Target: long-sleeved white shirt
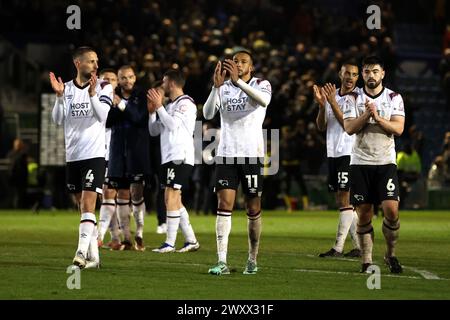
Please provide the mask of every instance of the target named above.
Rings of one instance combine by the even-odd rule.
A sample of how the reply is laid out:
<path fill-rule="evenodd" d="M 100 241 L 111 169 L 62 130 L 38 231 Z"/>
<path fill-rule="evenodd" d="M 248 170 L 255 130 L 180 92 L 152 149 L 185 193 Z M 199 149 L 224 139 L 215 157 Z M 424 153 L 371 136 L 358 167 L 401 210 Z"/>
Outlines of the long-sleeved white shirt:
<path fill-rule="evenodd" d="M 109 110 L 112 105 L 113 93 L 112 86 L 107 82 L 98 80 L 96 88 L 96 95 L 89 97 L 89 84 L 82 87 L 77 84 L 74 79 L 65 83 L 64 92 L 62 97 L 57 97 L 52 113 L 53 121 L 58 125 L 64 125 L 66 154 L 66 162 L 78 161 L 92 158 L 105 157 L 106 152 L 105 147 L 105 123 Z"/>
<path fill-rule="evenodd" d="M 203 114 L 206 119 L 212 119 L 219 110 L 221 117 L 221 123 L 220 140 L 218 148 L 217 156 L 226 157 L 263 157 L 265 148 L 262 129 L 262 125 L 265 117 L 267 107 L 271 100 L 271 86 L 268 81 L 253 77 L 247 84 L 239 78 L 236 86 L 229 80 L 224 82 L 222 86 L 218 88 L 213 87 L 209 96 L 203 108 Z"/>
<path fill-rule="evenodd" d="M 194 143 L 193 136 L 197 112 L 196 106 L 192 98 L 187 95 L 182 95 L 170 103 L 165 107 L 159 107 L 155 113 L 150 114 L 149 119 L 149 133 L 153 136 L 161 135 L 161 163 L 163 164 L 172 161 L 182 161 L 187 164 L 194 165 Z"/>
<path fill-rule="evenodd" d="M 327 157 L 335 158 L 345 156 L 350 156 L 355 139 L 355 135 L 349 136 L 345 131 L 337 119 L 330 104 L 326 101 L 325 112 L 325 117 L 327 124 L 326 138 L 327 148 Z M 347 95 L 341 95 L 340 90 L 336 90 L 335 99 L 338 105 L 342 112 L 344 111 Z M 350 95 L 357 96 L 359 92 L 359 88 L 356 87 Z"/>

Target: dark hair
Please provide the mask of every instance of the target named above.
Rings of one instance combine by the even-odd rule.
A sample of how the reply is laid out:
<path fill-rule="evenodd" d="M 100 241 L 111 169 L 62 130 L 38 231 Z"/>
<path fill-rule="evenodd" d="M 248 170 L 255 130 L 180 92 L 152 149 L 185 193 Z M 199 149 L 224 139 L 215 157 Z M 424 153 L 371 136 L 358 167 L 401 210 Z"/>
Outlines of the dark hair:
<path fill-rule="evenodd" d="M 75 49 L 72 55 L 72 57 L 74 60 L 79 58 L 86 53 L 90 52 L 94 52 L 96 51 L 92 48 L 87 46 L 83 46 L 81 47 L 77 47 L 79 48 Z"/>
<path fill-rule="evenodd" d="M 101 76 L 106 73 L 112 73 L 116 74 L 116 71 L 112 68 L 104 68 L 106 69 L 102 69 L 99 73 L 99 76 Z"/>
<path fill-rule="evenodd" d="M 362 66 L 374 65 L 378 65 L 382 68 L 384 69 L 384 64 L 381 58 L 377 57 L 379 56 L 372 55 L 372 56 L 365 57 L 362 63 Z"/>
<path fill-rule="evenodd" d="M 185 84 L 185 80 L 184 76 L 180 70 L 176 69 L 171 69 L 167 71 L 166 71 L 163 76 L 168 78 L 169 80 L 174 82 L 178 87 L 183 88 Z"/>
<path fill-rule="evenodd" d="M 253 61 L 253 57 L 250 51 L 246 50 L 238 50 L 240 51 L 236 51 L 233 55 L 233 57 L 237 55 L 238 54 L 242 53 L 247 54 L 250 58 L 253 64 L 254 59 Z"/>
<path fill-rule="evenodd" d="M 341 67 L 346 66 L 344 65 L 355 66 L 359 69 L 359 66 L 356 60 L 354 59 L 351 59 L 343 61 L 343 64 L 342 62 Z"/>
<path fill-rule="evenodd" d="M 128 69 L 130 69 L 134 72 L 132 73 L 135 73 L 134 68 L 130 65 L 125 65 L 121 66 L 118 70 L 118 72 L 121 71 Z"/>
<path fill-rule="evenodd" d="M 163 83 L 161 80 L 158 80 L 154 82 L 151 86 L 152 89 L 155 89 L 161 87 Z"/>

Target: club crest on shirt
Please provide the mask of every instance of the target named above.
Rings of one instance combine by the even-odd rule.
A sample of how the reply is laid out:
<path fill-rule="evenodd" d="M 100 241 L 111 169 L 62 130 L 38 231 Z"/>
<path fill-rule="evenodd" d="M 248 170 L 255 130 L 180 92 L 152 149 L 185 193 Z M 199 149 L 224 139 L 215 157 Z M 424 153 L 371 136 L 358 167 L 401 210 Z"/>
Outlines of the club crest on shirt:
<path fill-rule="evenodd" d="M 343 111 L 344 115 L 346 115 L 350 113 L 351 113 L 351 108 L 349 104 L 348 106 L 347 102 L 343 107 L 344 108 Z"/>
<path fill-rule="evenodd" d="M 265 91 L 269 93 L 273 92 L 272 91 L 271 84 L 269 83 L 268 82 L 265 86 L 261 87 L 261 90 Z M 257 81 L 257 82 L 259 85 L 261 81 Z"/>

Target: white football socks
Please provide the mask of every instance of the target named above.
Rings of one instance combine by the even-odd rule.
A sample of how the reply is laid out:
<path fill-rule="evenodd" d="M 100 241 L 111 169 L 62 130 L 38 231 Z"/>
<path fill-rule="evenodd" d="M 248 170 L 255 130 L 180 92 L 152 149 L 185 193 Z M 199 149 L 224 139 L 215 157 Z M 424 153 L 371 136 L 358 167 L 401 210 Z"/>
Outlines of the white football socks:
<path fill-rule="evenodd" d="M 166 243 L 174 247 L 175 245 L 177 234 L 178 229 L 180 224 L 180 212 L 181 211 L 178 210 L 174 211 L 167 211 L 167 230 Z"/>
<path fill-rule="evenodd" d="M 81 252 L 87 258 L 87 253 L 91 239 L 93 233 L 96 228 L 96 219 L 95 214 L 87 212 L 81 214 L 81 218 L 79 228 L 79 240 L 78 245 L 77 252 Z"/>
<path fill-rule="evenodd" d="M 145 205 L 144 198 L 142 198 L 138 201 L 132 201 L 132 203 L 133 213 L 136 225 L 136 236 L 142 238 L 143 238 L 144 221 Z"/>
<path fill-rule="evenodd" d="M 231 216 L 232 212 L 230 211 L 218 209 L 217 211 L 216 226 L 217 245 L 218 257 L 219 262 L 227 263 L 227 256 L 228 240 L 231 229 Z"/>
<path fill-rule="evenodd" d="M 338 209 L 340 212 L 339 217 L 339 221 L 338 228 L 336 236 L 336 241 L 333 249 L 341 253 L 343 252 L 345 241 L 347 236 L 354 217 L 353 214 L 353 208 L 351 207 L 346 207 Z"/>
<path fill-rule="evenodd" d="M 124 236 L 124 240 L 127 241 L 131 242 L 130 223 L 130 213 L 129 200 L 121 199 L 117 199 L 116 204 L 117 202 L 117 213 L 119 221 L 120 226 Z"/>
<path fill-rule="evenodd" d="M 400 224 L 398 216 L 396 220 L 392 221 L 384 217 L 383 222 L 382 230 L 386 241 L 387 250 L 386 251 L 386 257 L 394 257 L 395 255 L 395 246 L 397 242 L 399 235 Z"/>
<path fill-rule="evenodd" d="M 370 222 L 364 225 L 362 225 L 358 224 L 357 229 L 357 233 L 358 235 L 361 248 L 362 258 L 362 262 L 363 264 L 368 263 L 372 263 L 372 252 L 374 240 L 374 231 L 372 226 L 372 222 L 370 220 Z"/>
<path fill-rule="evenodd" d="M 189 215 L 185 207 L 183 207 L 179 210 L 180 214 L 180 228 L 182 232 L 186 242 L 194 244 L 194 243 L 198 243 L 192 226 L 189 219 Z"/>
<path fill-rule="evenodd" d="M 360 245 L 358 236 L 356 230 L 357 232 L 357 226 L 359 219 L 356 211 L 354 209 L 353 214 L 353 220 L 350 227 L 349 232 L 352 240 L 352 244 L 354 249 L 359 249 L 360 251 Z"/>
<path fill-rule="evenodd" d="M 102 242 L 103 240 L 106 232 L 111 222 L 112 216 L 113 216 L 116 209 L 115 199 L 104 199 L 101 206 L 100 211 L 98 227 L 99 233 L 99 238 Z"/>
<path fill-rule="evenodd" d="M 115 210 L 111 219 L 111 221 L 109 227 L 110 232 L 111 236 L 111 240 L 114 241 L 120 242 L 120 234 L 119 221 L 117 215 L 117 210 Z"/>
<path fill-rule="evenodd" d="M 97 228 L 94 228 L 90 242 L 88 254 L 88 257 L 89 261 L 96 262 L 98 263 L 100 261 L 98 245 L 97 240 L 99 234 Z"/>
<path fill-rule="evenodd" d="M 249 254 L 249 258 L 252 262 L 256 262 L 259 248 L 260 238 L 262 227 L 261 211 L 254 214 L 247 213 L 248 223 L 248 234 Z"/>

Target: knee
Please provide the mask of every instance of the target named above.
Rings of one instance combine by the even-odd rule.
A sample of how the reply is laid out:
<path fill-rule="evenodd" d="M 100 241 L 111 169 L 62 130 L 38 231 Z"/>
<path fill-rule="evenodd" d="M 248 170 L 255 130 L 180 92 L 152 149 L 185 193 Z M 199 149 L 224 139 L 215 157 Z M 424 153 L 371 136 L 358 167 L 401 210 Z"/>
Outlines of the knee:
<path fill-rule="evenodd" d="M 218 207 L 219 209 L 232 211 L 233 209 L 234 202 L 230 201 L 229 199 L 221 198 L 219 196 L 218 203 Z"/>
<path fill-rule="evenodd" d="M 87 191 L 83 191 L 83 192 L 80 199 L 80 208 L 82 213 L 85 212 L 89 212 L 94 213 L 95 211 L 96 202 L 99 195 L 95 192 Z"/>
<path fill-rule="evenodd" d="M 179 191 L 168 188 L 165 192 L 165 200 L 166 208 L 169 210 L 174 210 L 179 209 L 180 200 L 179 197 Z"/>
<path fill-rule="evenodd" d="M 110 189 L 105 189 L 103 195 L 104 193 L 104 200 L 110 199 L 114 199 L 115 197 L 115 191 Z"/>
<path fill-rule="evenodd" d="M 338 208 L 344 208 L 349 206 L 349 205 L 348 201 L 343 201 L 345 200 L 341 198 L 337 198 L 336 201 L 336 205 L 337 203 Z"/>
<path fill-rule="evenodd" d="M 140 201 L 143 197 L 143 185 L 138 183 L 135 183 L 131 184 L 131 197 L 132 201 Z"/>
<path fill-rule="evenodd" d="M 168 195 L 165 199 L 165 204 L 167 209 L 170 210 L 173 208 L 176 202 L 176 200 L 175 202 L 173 198 L 171 198 L 173 197 Z"/>
<path fill-rule="evenodd" d="M 95 211 L 95 201 L 94 204 L 90 203 L 91 202 L 86 199 L 82 199 L 80 203 L 80 209 L 82 213 L 89 212 L 94 213 Z"/>
<path fill-rule="evenodd" d="M 257 205 L 250 205 L 252 206 L 247 206 L 246 211 L 247 209 L 247 215 L 253 216 L 256 215 L 261 212 L 261 207 Z"/>
<path fill-rule="evenodd" d="M 130 192 L 127 190 L 125 190 L 119 189 L 117 193 L 117 198 L 125 200 L 129 200 L 130 198 Z"/>
<path fill-rule="evenodd" d="M 247 200 L 246 205 L 247 214 L 250 215 L 254 215 L 258 214 L 261 210 L 261 203 L 260 198 L 254 198 Z"/>
<path fill-rule="evenodd" d="M 361 205 L 356 208 L 356 209 L 358 216 L 358 223 L 359 225 L 363 225 L 367 224 L 371 222 L 373 212 L 371 211 L 373 210 L 371 205 Z"/>
<path fill-rule="evenodd" d="M 349 194 L 348 192 L 344 192 L 338 191 L 336 195 L 336 203 L 339 208 L 350 207 Z"/>
<path fill-rule="evenodd" d="M 384 216 L 388 218 L 390 220 L 396 220 L 398 217 L 398 203 L 394 203 L 386 205 L 383 206 L 383 210 Z"/>

